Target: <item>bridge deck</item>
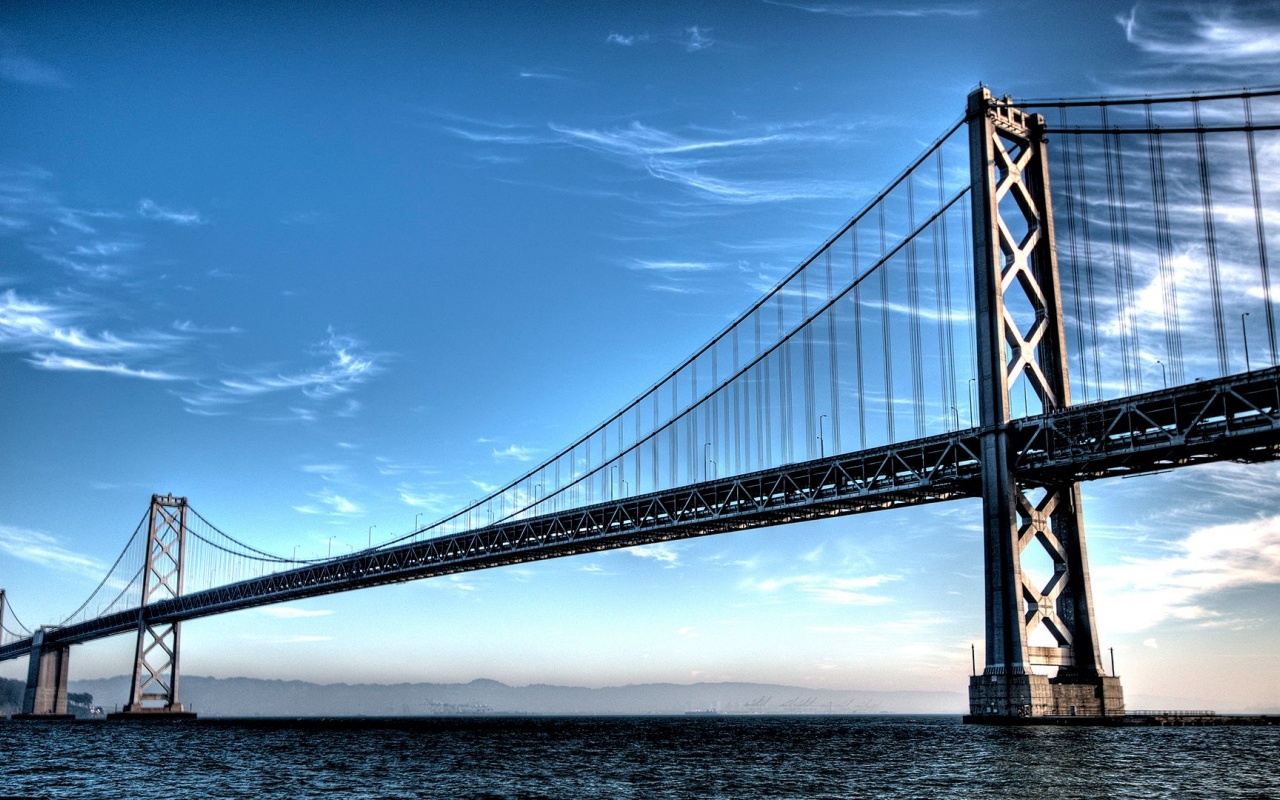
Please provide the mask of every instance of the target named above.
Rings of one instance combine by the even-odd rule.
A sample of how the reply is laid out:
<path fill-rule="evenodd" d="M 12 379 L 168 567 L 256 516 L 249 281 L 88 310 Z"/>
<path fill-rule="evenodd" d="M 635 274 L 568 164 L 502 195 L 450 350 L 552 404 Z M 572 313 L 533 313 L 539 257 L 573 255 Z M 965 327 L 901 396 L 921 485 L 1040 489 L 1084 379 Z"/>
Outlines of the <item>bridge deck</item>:
<path fill-rule="evenodd" d="M 46 642 L 72 645 L 138 629 L 140 612 L 152 623 L 184 620 L 319 595 L 583 553 L 973 496 L 980 494 L 979 437 L 984 431 L 975 428 L 525 519 L 502 522 L 470 532 L 355 553 L 332 560 L 186 595 L 47 632 Z M 1280 456 L 1280 367 L 1095 403 L 1010 422 L 1009 437 L 1019 478 L 1030 485 L 1143 473 L 1221 460 L 1262 461 Z M 29 653 L 30 638 L 0 647 L 0 662 Z"/>

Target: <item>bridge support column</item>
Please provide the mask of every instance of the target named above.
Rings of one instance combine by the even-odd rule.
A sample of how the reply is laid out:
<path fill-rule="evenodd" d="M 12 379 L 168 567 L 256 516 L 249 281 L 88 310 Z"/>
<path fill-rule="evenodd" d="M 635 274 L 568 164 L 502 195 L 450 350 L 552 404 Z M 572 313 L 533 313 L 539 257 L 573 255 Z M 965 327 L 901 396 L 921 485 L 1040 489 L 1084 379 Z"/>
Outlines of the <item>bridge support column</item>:
<path fill-rule="evenodd" d="M 186 498 L 176 498 L 171 495 L 153 495 L 148 526 L 148 535 L 135 660 L 129 701 L 123 711 L 109 715 L 109 719 L 161 719 L 194 718 L 196 714 L 186 711 L 179 699 L 180 622 L 153 622 L 148 616 L 148 606 L 153 602 L 181 596 L 183 589 L 183 573 L 188 511 Z"/>
<path fill-rule="evenodd" d="M 1011 385 L 1024 381 L 1022 396 L 1037 401 L 1026 413 L 1050 412 L 1070 406 L 1070 388 L 1064 342 L 1043 117 L 1024 113 L 980 88 L 969 96 L 968 121 L 970 137 L 978 362 L 986 598 L 986 661 L 983 673 L 970 679 L 970 721 L 994 721 L 1054 715 L 1103 717 L 1124 712 L 1120 680 L 1103 672 L 1093 618 L 1079 483 L 1046 477 L 1038 482 L 1017 480 L 1008 433 Z M 1041 547 L 1053 571 L 1042 587 L 1022 569 L 1023 555 L 1028 547 Z M 1057 667 L 1053 677 L 1032 672 L 1033 666 Z"/>
<path fill-rule="evenodd" d="M 33 633 L 27 681 L 24 694 L 22 713 L 13 717 L 17 719 L 73 719 L 74 715 L 67 713 L 67 689 L 70 645 L 45 644 L 46 633 L 42 628 Z"/>

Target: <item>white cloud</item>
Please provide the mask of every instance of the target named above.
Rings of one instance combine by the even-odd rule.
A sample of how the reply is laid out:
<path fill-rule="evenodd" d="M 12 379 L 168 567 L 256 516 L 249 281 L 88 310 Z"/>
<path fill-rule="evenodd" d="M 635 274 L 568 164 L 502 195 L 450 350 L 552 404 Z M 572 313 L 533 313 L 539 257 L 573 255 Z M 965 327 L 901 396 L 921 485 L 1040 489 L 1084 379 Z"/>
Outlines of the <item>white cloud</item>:
<path fill-rule="evenodd" d="M 245 633 L 241 635 L 240 639 L 267 644 L 300 644 L 330 641 L 335 637 L 327 635 L 303 635 L 269 636 Z"/>
<path fill-rule="evenodd" d="M 508 460 L 517 460 L 523 462 L 532 461 L 536 455 L 540 450 L 513 444 L 500 451 L 496 449 L 492 450 L 493 457 L 497 460 L 501 461 Z"/>
<path fill-rule="evenodd" d="M 943 17 L 966 17 L 977 16 L 981 13 L 980 9 L 961 6 L 900 5 L 886 6 L 872 6 L 843 3 L 790 3 L 777 0 L 763 0 L 766 4 L 790 8 L 813 13 L 855 18 L 902 18 L 915 19 L 934 16 Z"/>
<path fill-rule="evenodd" d="M 11 289 L 0 295 L 0 349 L 15 351 L 54 349 L 69 349 L 87 353 L 116 353 L 158 350 L 180 341 L 180 336 L 152 331 L 140 334 L 135 338 L 127 339 L 108 331 L 92 334 L 73 324 L 82 314 L 67 307 L 55 305 L 47 301 L 22 298 Z"/>
<path fill-rule="evenodd" d="M 363 513 L 363 509 L 359 504 L 333 492 L 327 487 L 320 492 L 308 495 L 328 509 L 328 511 L 314 504 L 291 506 L 294 510 L 301 514 L 314 515 L 327 514 L 334 517 L 353 517 Z"/>
<path fill-rule="evenodd" d="M 708 36 L 709 31 L 696 26 L 692 26 L 685 29 L 684 34 L 680 40 L 687 52 L 697 52 L 709 48 L 716 42 Z"/>
<path fill-rule="evenodd" d="M 1251 19 L 1241 18 L 1229 3 L 1216 6 L 1186 5 L 1139 16 L 1139 6 L 1134 6 L 1129 13 L 1117 16 L 1116 20 L 1124 29 L 1127 40 L 1145 53 L 1175 61 L 1216 65 L 1228 62 L 1239 64 L 1270 64 L 1280 58 L 1280 23 L 1272 14 L 1258 15 Z"/>
<path fill-rule="evenodd" d="M 444 513 L 453 507 L 454 503 L 451 497 L 443 493 L 431 491 L 417 491 L 405 484 L 401 484 L 397 491 L 401 501 L 412 507 L 421 508 L 428 512 L 435 513 Z"/>
<path fill-rule="evenodd" d="M 649 34 L 645 33 L 639 34 L 630 34 L 610 33 L 606 39 L 607 43 L 628 47 L 633 46 L 638 43 L 648 42 L 650 38 Z"/>
<path fill-rule="evenodd" d="M 64 88 L 69 85 L 60 72 L 53 67 L 23 56 L 11 55 L 0 58 L 0 79 L 13 83 L 50 88 Z"/>
<path fill-rule="evenodd" d="M 95 580 L 102 578 L 107 573 L 107 565 L 91 557 L 64 548 L 55 537 L 37 531 L 0 524 L 0 550 L 13 558 L 51 568 L 74 573 Z"/>
<path fill-rule="evenodd" d="M 206 224 L 208 220 L 197 211 L 189 209 L 185 210 L 176 210 L 163 207 L 149 199 L 145 198 L 139 202 L 137 213 L 143 218 L 171 223 L 184 226 Z"/>
<path fill-rule="evenodd" d="M 842 605 L 878 605 L 890 602 L 889 596 L 868 593 L 864 590 L 879 587 L 888 582 L 901 580 L 901 576 L 883 574 L 866 576 L 846 577 L 817 574 L 806 574 L 777 578 L 770 578 L 744 581 L 741 585 L 745 588 L 767 594 L 772 594 L 789 589 L 820 602 Z"/>
<path fill-rule="evenodd" d="M 124 377 L 163 381 L 183 380 L 182 376 L 156 370 L 140 369 L 131 368 L 122 363 L 100 363 L 79 358 L 62 356 L 48 353 L 37 353 L 31 355 L 26 361 L 32 365 L 42 369 L 57 371 L 80 371 L 104 373 Z"/>
<path fill-rule="evenodd" d="M 670 543 L 655 543 L 653 544 L 636 546 L 624 549 L 623 552 L 635 557 L 654 560 L 668 567 L 674 567 L 679 565 L 679 553 Z"/>
<path fill-rule="evenodd" d="M 630 264 L 632 269 L 648 271 L 671 272 L 699 272 L 711 270 L 717 268 L 717 264 L 706 262 L 666 261 L 654 261 L 637 259 Z"/>
<path fill-rule="evenodd" d="M 285 606 L 270 606 L 257 609 L 258 613 L 282 619 L 291 619 L 326 616 L 334 614 L 333 610 L 313 609 L 304 609 L 287 605 Z"/>
<path fill-rule="evenodd" d="M 1106 605 L 1122 610 L 1110 623 L 1117 630 L 1127 632 L 1144 630 L 1167 619 L 1213 621 L 1218 613 L 1206 607 L 1208 599 L 1225 591 L 1247 587 L 1280 584 L 1280 515 L 1243 522 L 1217 525 L 1197 530 L 1174 544 L 1169 555 L 1147 559 L 1129 558 L 1119 565 L 1092 567 L 1094 593 L 1103 598 Z"/>
<path fill-rule="evenodd" d="M 307 371 L 267 374 L 261 369 L 248 371 L 241 377 L 225 378 L 212 384 L 200 386 L 200 391 L 179 395 L 191 412 L 216 413 L 230 406 L 279 393 L 297 392 L 312 400 L 323 401 L 351 391 L 381 370 L 373 355 L 363 352 L 358 342 L 352 338 L 336 334 L 330 329 L 328 338 L 314 347 L 314 352 L 327 358 L 327 363 Z M 318 417 L 313 409 L 292 407 L 293 418 L 311 422 Z M 360 407 L 347 404 L 336 412 L 340 415 L 352 415 Z"/>

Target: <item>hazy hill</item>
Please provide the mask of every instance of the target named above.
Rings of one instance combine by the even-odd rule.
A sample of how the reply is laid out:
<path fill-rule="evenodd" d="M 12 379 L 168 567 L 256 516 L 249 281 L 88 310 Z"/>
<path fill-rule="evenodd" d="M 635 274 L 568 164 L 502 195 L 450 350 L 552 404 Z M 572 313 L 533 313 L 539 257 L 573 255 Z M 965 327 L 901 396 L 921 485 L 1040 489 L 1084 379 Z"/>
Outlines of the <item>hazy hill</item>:
<path fill-rule="evenodd" d="M 892 692 L 823 690 L 781 685 L 745 683 L 652 684 L 597 688 L 539 685 L 516 687 L 485 679 L 463 684 L 319 684 L 291 681 L 183 676 L 180 685 L 182 702 L 203 716 L 317 716 L 477 714 L 514 714 L 619 715 L 682 714 L 689 711 L 714 710 L 723 713 L 964 713 L 967 702 L 962 692 Z M 72 681 L 72 690 L 91 693 L 108 712 L 127 702 L 129 677 L 120 676 L 108 679 Z"/>

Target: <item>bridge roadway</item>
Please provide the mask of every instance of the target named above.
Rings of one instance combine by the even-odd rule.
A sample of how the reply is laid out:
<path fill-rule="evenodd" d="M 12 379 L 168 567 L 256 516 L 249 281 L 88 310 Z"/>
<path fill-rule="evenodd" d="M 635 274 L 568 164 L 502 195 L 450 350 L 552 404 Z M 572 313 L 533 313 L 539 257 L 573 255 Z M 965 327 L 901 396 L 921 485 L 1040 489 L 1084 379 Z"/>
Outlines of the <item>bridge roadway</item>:
<path fill-rule="evenodd" d="M 48 631 L 46 644 L 76 644 L 138 629 L 140 612 L 153 624 L 184 620 L 343 591 L 577 554 L 980 495 L 979 441 L 983 428 L 969 429 L 524 519 L 502 521 L 473 531 L 358 552 L 327 561 L 190 594 Z M 1112 400 L 1095 402 L 1009 423 L 1009 441 L 1019 479 L 1032 485 L 1138 474 L 1221 460 L 1260 461 L 1280 458 L 1280 368 L 1270 368 Z M 0 647 L 0 662 L 30 652 L 31 638 Z"/>

